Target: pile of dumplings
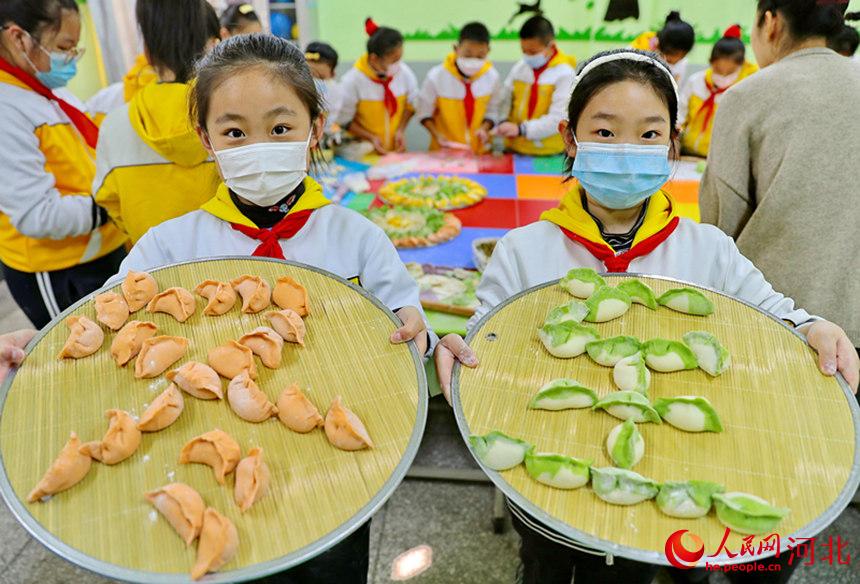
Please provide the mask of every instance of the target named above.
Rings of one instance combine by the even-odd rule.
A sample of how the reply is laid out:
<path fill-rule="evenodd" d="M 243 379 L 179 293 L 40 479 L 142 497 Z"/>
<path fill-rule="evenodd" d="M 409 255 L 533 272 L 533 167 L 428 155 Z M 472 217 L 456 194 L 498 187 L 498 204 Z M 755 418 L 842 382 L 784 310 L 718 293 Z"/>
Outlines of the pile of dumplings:
<path fill-rule="evenodd" d="M 614 467 L 595 468 L 592 461 L 555 453 L 538 452 L 531 444 L 496 431 L 483 436 L 473 435 L 469 441 L 478 459 L 491 470 L 502 471 L 524 464 L 528 474 L 536 481 L 558 489 L 574 489 L 590 484 L 596 496 L 607 503 L 630 506 L 653 498 L 662 512 L 672 517 L 687 518 L 704 517 L 713 508 L 722 524 L 740 533 L 757 534 L 770 532 L 790 510 L 774 506 L 755 495 L 726 491 L 722 485 L 703 481 L 667 482 L 662 485 L 631 470 L 645 455 L 645 441 L 636 424 L 665 422 L 685 432 L 723 432 L 723 426 L 717 411 L 707 398 L 700 396 L 680 396 L 650 400 L 651 372 L 672 372 L 699 368 L 715 378 L 731 366 L 730 355 L 713 334 L 703 331 L 689 331 L 681 341 L 654 339 L 643 342 L 633 336 L 617 336 L 603 339 L 595 328 L 582 322 L 602 323 L 620 317 L 635 303 L 656 311 L 660 305 L 679 312 L 704 317 L 714 313 L 714 303 L 699 291 L 689 288 L 672 289 L 658 297 L 648 285 L 635 278 L 626 279 L 615 287 L 610 286 L 593 269 L 572 269 L 559 285 L 570 294 L 586 301 L 574 300 L 551 310 L 537 335 L 553 357 L 568 359 L 584 354 L 599 365 L 612 368 L 612 377 L 617 390 L 600 397 L 594 389 L 568 378 L 552 380 L 539 389 L 529 402 L 528 409 L 555 411 L 573 409 L 601 410 L 623 421 L 609 432 L 604 447 Z"/>
<path fill-rule="evenodd" d="M 362 420 L 343 404 L 341 396 L 335 397 L 324 416 L 296 383 L 284 388 L 274 404 L 260 388 L 255 356 L 266 369 L 280 368 L 285 342 L 304 347 L 307 332 L 304 318 L 311 314 L 307 289 L 290 277 L 280 277 L 273 288 L 259 276 L 245 275 L 226 283 L 208 279 L 195 288 L 195 293 L 206 300 L 203 316 L 218 317 L 229 313 L 240 301 L 243 314 L 260 314 L 274 304 L 279 308 L 263 314 L 270 326 L 261 326 L 209 350 L 206 363 L 190 361 L 174 367 L 185 355 L 191 341 L 186 337 L 161 335 L 153 321 L 129 320 L 135 312 L 165 313 L 184 324 L 198 309 L 194 294 L 179 286 L 160 291 L 156 280 L 146 272 L 129 272 L 120 286 L 120 292 L 106 292 L 95 296 L 96 322 L 85 316 L 70 316 L 66 321 L 70 333 L 59 355 L 59 359 L 82 359 L 97 353 L 106 340 L 102 325 L 115 334 L 110 346 L 111 356 L 119 368 L 133 362 L 134 377 L 142 380 L 165 376 L 169 386 L 144 409 L 139 419 L 120 409 L 107 410 L 108 427 L 101 439 L 83 443 L 74 432 L 27 499 L 31 503 L 44 502 L 84 480 L 94 460 L 106 465 L 118 464 L 132 456 L 142 442 L 143 434 L 160 432 L 175 423 L 183 413 L 187 395 L 202 401 L 225 400 L 221 377 L 227 379 L 226 400 L 234 414 L 250 423 L 262 423 L 274 417 L 290 431 L 305 434 L 322 427 L 329 442 L 340 450 L 355 451 L 374 447 Z M 230 562 L 238 550 L 238 532 L 232 521 L 205 503 L 197 490 L 183 483 L 172 483 L 144 495 L 188 546 L 197 541 L 197 559 L 191 575 L 196 580 Z M 264 460 L 262 448 L 252 448 L 244 459 L 236 439 L 217 428 L 187 442 L 179 454 L 180 464 L 200 463 L 212 467 L 215 481 L 224 486 L 228 475 L 234 473 L 233 499 L 243 514 L 268 493 L 271 474 Z"/>

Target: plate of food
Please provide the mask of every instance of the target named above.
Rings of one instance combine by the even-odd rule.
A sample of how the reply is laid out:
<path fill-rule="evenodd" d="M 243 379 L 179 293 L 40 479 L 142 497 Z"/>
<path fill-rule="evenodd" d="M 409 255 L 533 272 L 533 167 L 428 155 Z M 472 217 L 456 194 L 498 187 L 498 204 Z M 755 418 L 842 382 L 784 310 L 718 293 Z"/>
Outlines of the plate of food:
<path fill-rule="evenodd" d="M 400 205 L 373 207 L 364 212 L 365 216 L 382 229 L 391 240 L 395 247 L 402 249 L 429 247 L 452 240 L 460 234 L 462 226 L 461 221 L 452 213 L 428 207 L 412 207 Z"/>
<path fill-rule="evenodd" d="M 379 189 L 379 197 L 388 204 L 422 208 L 430 208 L 444 210 L 453 210 L 469 207 L 483 200 L 487 195 L 487 191 L 484 186 L 470 179 L 456 176 L 440 175 L 424 175 L 414 178 L 407 178 L 386 183 Z"/>
<path fill-rule="evenodd" d="M 417 451 L 426 418 L 427 389 L 422 360 L 413 345 L 393 345 L 387 340 L 398 324 L 396 317 L 367 292 L 323 270 L 283 261 L 244 257 L 191 262 L 128 275 L 119 285 L 105 287 L 65 311 L 35 337 L 20 368 L 8 377 L 0 391 L 0 491 L 15 516 L 36 539 L 66 559 L 106 577 L 133 582 L 183 583 L 205 576 L 207 582 L 236 582 L 279 572 L 320 554 L 366 522 L 400 483 Z"/>
<path fill-rule="evenodd" d="M 816 354 L 795 330 L 768 313 L 722 293 L 665 278 L 597 273 L 579 268 L 561 280 L 530 289 L 497 306 L 474 327 L 467 339 L 482 363 L 477 369 L 455 368 L 452 390 L 457 423 L 474 457 L 511 502 L 542 523 L 573 540 L 605 553 L 654 564 L 669 565 L 665 549 L 670 535 L 684 528 L 700 538 L 711 564 L 732 564 L 760 559 L 788 549 L 790 538 L 812 537 L 832 522 L 850 501 L 860 482 L 858 403 L 843 379 L 820 374 Z M 782 537 L 777 546 L 754 548 L 751 553 L 739 554 L 745 536 L 763 538 L 774 533 Z"/>
<path fill-rule="evenodd" d="M 472 316 L 479 305 L 475 292 L 481 277 L 480 273 L 474 270 L 445 267 L 410 262 L 406 264 L 407 270 L 419 286 L 422 306 L 427 309 L 462 316 Z"/>

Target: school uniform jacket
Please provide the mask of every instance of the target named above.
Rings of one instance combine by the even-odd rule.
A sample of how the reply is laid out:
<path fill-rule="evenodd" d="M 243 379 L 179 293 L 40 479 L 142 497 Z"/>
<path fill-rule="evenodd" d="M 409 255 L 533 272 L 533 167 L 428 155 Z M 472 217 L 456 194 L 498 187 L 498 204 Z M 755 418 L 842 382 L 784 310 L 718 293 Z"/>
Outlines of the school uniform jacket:
<path fill-rule="evenodd" d="M 394 149 L 394 137 L 405 111 L 414 111 L 417 104 L 418 85 L 416 76 L 406 63 L 401 62 L 397 74 L 391 79 L 390 88 L 398 104 L 392 116 L 386 108 L 384 102 L 384 89 L 378 76 L 369 65 L 367 54 L 361 56 L 341 80 L 340 87 L 341 101 L 338 116 L 339 124 L 346 129 L 353 120 L 378 137 L 386 149 Z"/>
<path fill-rule="evenodd" d="M 129 103 L 110 113 L 102 124 L 96 158 L 97 173 L 91 187 L 97 202 L 106 209 L 114 222 L 135 242 L 152 227 L 196 209 L 210 198 L 220 182 L 217 169 L 188 120 L 188 85 L 179 83 L 151 83 L 138 90 Z"/>
<path fill-rule="evenodd" d="M 647 31 L 642 33 L 633 40 L 630 46 L 635 49 L 646 51 L 654 52 L 659 54 L 657 34 L 655 31 Z M 687 70 L 689 61 L 686 56 L 674 64 L 667 63 L 670 71 L 675 79 L 677 84 L 681 86 L 686 78 Z"/>
<path fill-rule="evenodd" d="M 498 242 L 477 291 L 480 307 L 469 325 L 473 325 L 495 306 L 514 295 L 534 286 L 561 278 L 572 268 L 591 268 L 599 272 L 625 272 L 670 277 L 724 292 L 754 305 L 798 326 L 815 319 L 804 310 L 795 307 L 793 301 L 773 289 L 759 270 L 739 252 L 733 240 L 717 228 L 678 217 L 670 196 L 661 191 L 651 197 L 644 221 L 629 251 L 616 255 L 602 238 L 595 222 L 582 207 L 579 194 L 575 191 L 565 197 L 560 208 L 545 212 L 540 221 L 511 231 Z"/>
<path fill-rule="evenodd" d="M 729 89 L 757 71 L 758 67 L 754 64 L 745 62 L 740 69 L 737 80 L 729 86 L 722 88 L 716 87 L 712 80 L 713 70 L 709 68 L 692 75 L 684 86 L 680 99 L 678 119 L 683 123 L 682 142 L 682 147 L 684 151 L 704 157 L 708 155 L 715 116 L 716 112 L 724 94 Z"/>
<path fill-rule="evenodd" d="M 0 71 L 0 117 L 3 121 L 3 130 L 0 134 L 0 243 L 0 260 L 11 268 L 28 273 L 49 272 L 68 268 L 101 258 L 121 246 L 126 238 L 110 223 L 93 230 L 98 223 L 98 212 L 90 192 L 95 167 L 94 152 L 60 108 L 53 102 L 41 96 L 9 73 Z M 84 106 L 68 91 L 60 90 L 54 93 L 83 112 Z"/>
<path fill-rule="evenodd" d="M 563 53 L 559 50 L 535 79 L 535 70 L 521 60 L 515 64 L 505 81 L 503 91 L 507 102 L 502 107 L 502 117 L 524 129 L 525 134 L 507 141 L 507 146 L 518 153 L 529 155 L 547 155 L 558 154 L 564 151 L 564 142 L 558 131 L 558 123 L 567 117 L 567 107 L 575 74 L 576 63 L 574 58 Z M 531 96 L 536 90 L 537 94 L 536 102 Z"/>
<path fill-rule="evenodd" d="M 484 64 L 483 68 L 470 78 L 463 78 L 456 65 L 456 54 L 450 53 L 443 62 L 430 70 L 422 86 L 418 100 L 417 116 L 420 122 L 432 118 L 438 131 L 449 141 L 471 146 L 474 152 L 480 153 L 483 147 L 475 137 L 475 133 L 486 119 L 495 125 L 498 121 L 499 101 L 501 97 L 500 76 L 498 72 L 489 61 Z M 430 149 L 434 150 L 440 147 L 434 135 L 431 139 Z M 472 105 L 467 104 L 467 83 L 470 87 Z"/>

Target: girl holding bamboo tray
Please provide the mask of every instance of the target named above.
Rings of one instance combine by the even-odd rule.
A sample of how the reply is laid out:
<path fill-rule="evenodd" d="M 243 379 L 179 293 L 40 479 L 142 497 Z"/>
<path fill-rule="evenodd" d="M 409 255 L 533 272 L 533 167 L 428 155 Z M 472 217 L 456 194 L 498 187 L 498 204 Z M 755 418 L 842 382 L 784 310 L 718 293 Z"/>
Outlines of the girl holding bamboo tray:
<path fill-rule="evenodd" d="M 670 159 L 678 113 L 678 88 L 668 67 L 656 54 L 628 49 L 599 53 L 584 65 L 574 84 L 565 120 L 558 127 L 566 145 L 568 174 L 577 178 L 581 187 L 567 194 L 558 208 L 546 212 L 538 222 L 509 232 L 497 245 L 477 291 L 481 305 L 470 323 L 470 327 L 497 305 L 524 290 L 563 277 L 570 268 L 584 267 L 603 272 L 631 272 L 664 276 L 700 284 L 749 302 L 793 324 L 819 354 L 820 370 L 829 376 L 839 371 L 856 392 L 860 361 L 842 328 L 795 307 L 792 300 L 775 291 L 757 268 L 738 251 L 732 239 L 716 228 L 678 217 L 671 197 L 661 189 L 671 174 Z M 650 582 L 660 567 L 619 558 L 609 567 L 598 550 L 590 550 L 547 527 L 510 503 L 514 526 L 522 537 L 523 583 L 569 583 L 575 566 L 578 582 Z M 468 366 L 477 366 L 476 356 L 459 337 L 446 336 L 436 349 L 436 364 L 444 394 L 450 399 L 451 370 L 456 358 Z M 758 572 L 762 582 L 775 575 L 787 580 L 791 570 L 783 553 L 781 572 Z"/>
<path fill-rule="evenodd" d="M 214 157 L 223 181 L 212 198 L 199 209 L 150 229 L 134 246 L 112 282 L 117 282 L 130 270 L 146 270 L 173 263 L 227 255 L 261 256 L 293 260 L 321 268 L 355 281 L 395 311 L 404 324 L 390 338 L 396 343 L 414 340 L 423 354 L 434 344 L 419 303 L 419 290 L 384 232 L 359 214 L 328 202 L 319 185 L 306 172 L 324 126 L 321 101 L 303 53 L 290 42 L 270 35 L 239 35 L 221 43 L 198 64 L 190 101 L 192 118 L 204 147 Z M 369 522 L 321 556 L 266 580 L 274 582 L 363 583 L 367 580 Z"/>

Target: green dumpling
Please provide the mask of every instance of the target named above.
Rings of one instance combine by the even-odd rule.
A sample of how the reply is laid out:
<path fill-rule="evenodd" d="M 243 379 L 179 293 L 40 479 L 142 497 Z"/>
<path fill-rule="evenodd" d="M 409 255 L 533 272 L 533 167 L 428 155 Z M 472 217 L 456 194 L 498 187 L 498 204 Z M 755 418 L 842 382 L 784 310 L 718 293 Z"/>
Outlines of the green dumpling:
<path fill-rule="evenodd" d="M 660 372 L 671 372 L 691 369 L 695 369 L 698 365 L 696 357 L 690 348 L 681 342 L 662 339 L 652 339 L 642 344 L 642 352 L 646 365 L 651 369 Z"/>
<path fill-rule="evenodd" d="M 639 279 L 633 278 L 629 278 L 618 284 L 616 288 L 628 294 L 633 302 L 643 305 L 652 310 L 656 310 L 658 306 L 656 295 L 650 287 Z"/>
<path fill-rule="evenodd" d="M 546 317 L 545 324 L 558 324 L 562 322 L 569 321 L 580 323 L 589 312 L 589 308 L 582 302 L 575 300 L 556 307 L 551 310 Z"/>
<path fill-rule="evenodd" d="M 656 500 L 658 507 L 663 513 L 672 517 L 683 518 L 695 518 L 702 517 L 708 514 L 712 506 L 714 494 L 724 492 L 724 486 L 712 482 L 691 480 L 684 482 L 667 482 L 661 485 Z"/>
<path fill-rule="evenodd" d="M 614 427 L 610 432 L 607 438 L 607 451 L 614 464 L 618 467 L 626 469 L 630 469 L 641 460 L 644 455 L 645 447 L 644 440 L 635 423 L 630 418 L 624 422 Z"/>
<path fill-rule="evenodd" d="M 585 299 L 590 297 L 596 290 L 606 284 L 605 280 L 594 270 L 590 268 L 576 268 L 570 270 L 560 281 L 560 286 L 570 294 L 576 297 Z"/>
<path fill-rule="evenodd" d="M 668 291 L 661 295 L 657 300 L 659 304 L 676 311 L 691 315 L 704 316 L 711 315 L 714 311 L 714 306 L 711 300 L 706 297 L 703 293 L 696 289 L 690 288 L 676 288 Z"/>
<path fill-rule="evenodd" d="M 617 336 L 609 338 L 590 342 L 585 346 L 589 357 L 597 363 L 604 366 L 613 367 L 622 359 L 638 353 L 641 345 L 640 341 L 634 337 L 630 336 Z"/>
<path fill-rule="evenodd" d="M 587 484 L 589 480 L 592 461 L 575 458 L 559 454 L 545 453 L 537 453 L 532 450 L 525 455 L 525 464 L 528 474 L 535 480 L 543 484 L 560 489 L 573 489 L 581 487 Z"/>
<path fill-rule="evenodd" d="M 600 338 L 599 333 L 592 327 L 571 321 L 565 321 L 557 324 L 546 324 L 538 330 L 538 336 L 549 353 L 557 358 L 573 358 L 585 352 L 585 344 Z"/>
<path fill-rule="evenodd" d="M 499 471 L 512 468 L 522 463 L 526 453 L 531 449 L 531 445 L 524 441 L 513 438 L 497 431 L 493 431 L 483 436 L 477 435 L 470 435 L 469 441 L 477 457 L 484 465 L 493 470 Z"/>
<path fill-rule="evenodd" d="M 537 409 L 557 411 L 567 409 L 587 408 L 593 406 L 597 401 L 597 395 L 595 391 L 572 379 L 556 379 L 543 386 L 532 399 L 528 405 L 529 409 Z"/>
<path fill-rule="evenodd" d="M 706 398 L 699 396 L 679 396 L 670 398 L 660 398 L 655 401 L 653 406 L 663 420 L 675 427 L 690 432 L 722 432 L 723 428 L 717 412 Z"/>
<path fill-rule="evenodd" d="M 719 342 L 715 336 L 710 333 L 702 331 L 693 331 L 686 333 L 683 337 L 684 343 L 692 350 L 696 357 L 698 362 L 698 367 L 713 377 L 721 374 L 730 367 L 731 362 L 730 353 Z"/>
<path fill-rule="evenodd" d="M 609 321 L 619 317 L 626 313 L 629 309 L 631 305 L 631 299 L 626 293 L 616 288 L 609 286 L 604 286 L 597 289 L 597 291 L 588 298 L 585 303 L 589 309 L 589 313 L 585 318 L 586 321 L 599 323 Z"/>
<path fill-rule="evenodd" d="M 636 353 L 617 362 L 613 370 L 613 378 L 614 382 L 619 389 L 623 391 L 636 391 L 648 397 L 648 391 L 651 380 L 651 374 L 645 363 L 641 353 Z"/>
<path fill-rule="evenodd" d="M 761 498 L 756 496 L 739 492 L 731 492 L 722 494 L 714 494 L 713 498 L 718 518 L 727 527 L 739 533 L 756 535 L 770 533 L 774 530 L 781 520 L 791 511 L 787 508 L 778 508 Z"/>
<path fill-rule="evenodd" d="M 656 482 L 630 470 L 611 467 L 597 468 L 592 466 L 592 489 L 597 496 L 608 503 L 619 505 L 632 505 L 655 497 L 659 491 L 659 486 Z"/>
<path fill-rule="evenodd" d="M 625 421 L 629 419 L 637 423 L 652 422 L 658 424 L 663 423 L 658 413 L 651 405 L 647 397 L 636 391 L 619 391 L 608 394 L 593 405 L 592 410 L 603 409 L 611 415 Z"/>

